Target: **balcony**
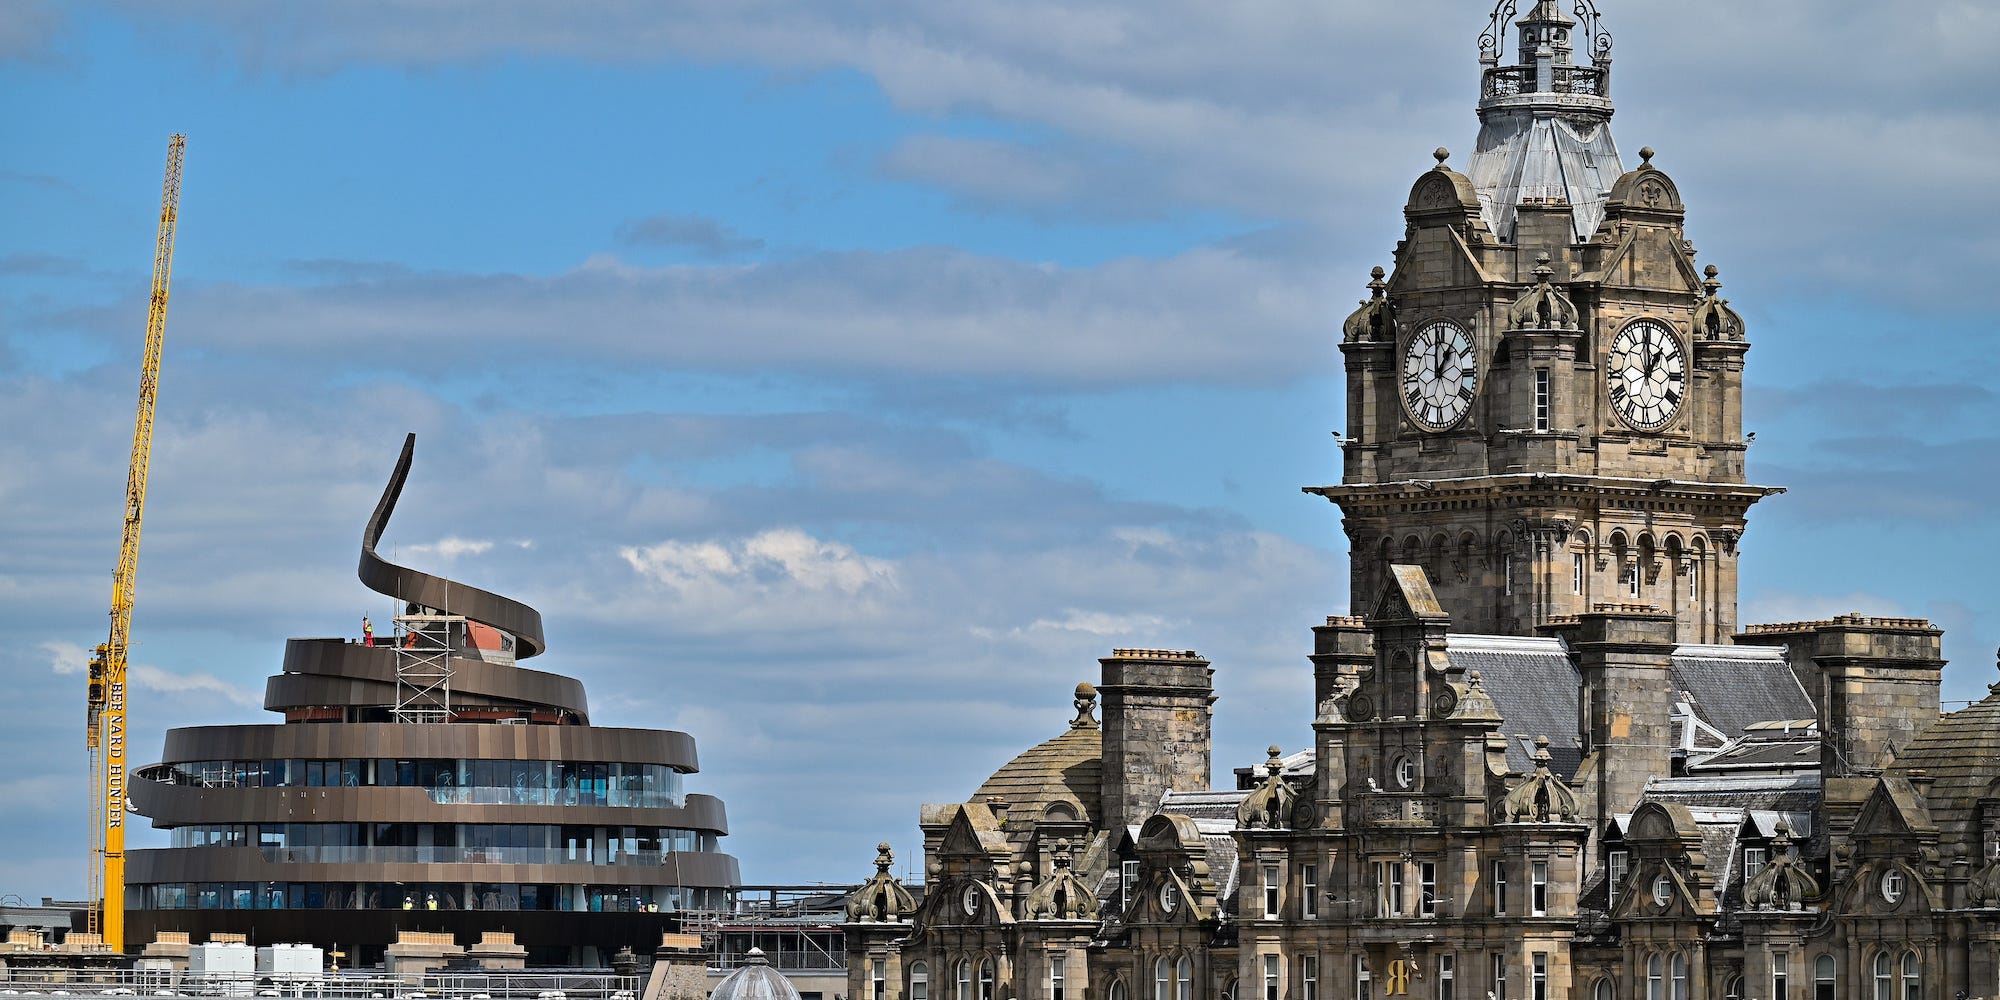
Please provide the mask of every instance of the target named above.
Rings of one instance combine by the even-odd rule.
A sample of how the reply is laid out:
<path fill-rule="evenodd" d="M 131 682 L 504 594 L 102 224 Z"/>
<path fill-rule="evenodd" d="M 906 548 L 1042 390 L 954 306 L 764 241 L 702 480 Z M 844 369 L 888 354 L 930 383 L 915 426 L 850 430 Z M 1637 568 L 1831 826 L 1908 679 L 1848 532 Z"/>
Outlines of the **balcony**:
<path fill-rule="evenodd" d="M 1503 67 L 1489 67 L 1483 72 L 1482 99 L 1504 98 L 1540 93 L 1538 86 L 1538 67 L 1533 65 Z M 1604 98 L 1608 96 L 1608 73 L 1604 68 L 1585 66 L 1553 66 L 1551 88 L 1547 93 Z"/>

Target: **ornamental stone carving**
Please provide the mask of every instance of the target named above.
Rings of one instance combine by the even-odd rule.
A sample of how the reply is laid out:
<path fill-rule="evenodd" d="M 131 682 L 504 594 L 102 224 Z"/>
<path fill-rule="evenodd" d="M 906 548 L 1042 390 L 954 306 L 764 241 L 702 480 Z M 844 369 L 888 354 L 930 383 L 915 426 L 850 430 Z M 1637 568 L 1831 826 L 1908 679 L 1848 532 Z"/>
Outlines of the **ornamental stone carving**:
<path fill-rule="evenodd" d="M 1817 898 L 1821 892 L 1820 885 L 1807 865 L 1799 859 L 1793 847 L 1789 825 L 1781 820 L 1777 825 L 1772 847 L 1776 857 L 1745 885 L 1743 894 L 1746 907 L 1757 910 L 1799 910 L 1807 900 Z"/>
<path fill-rule="evenodd" d="M 1278 745 L 1268 747 L 1269 758 L 1264 766 L 1268 774 L 1265 782 L 1239 805 L 1237 812 L 1238 827 L 1250 829 L 1284 829 L 1291 822 L 1296 793 L 1283 777 L 1282 750 Z"/>
<path fill-rule="evenodd" d="M 1502 821 L 1509 823 L 1576 823 L 1580 813 L 1578 797 L 1565 780 L 1553 774 L 1550 768 L 1549 738 L 1539 735 L 1535 741 L 1534 772 L 1506 795 L 1502 804 Z"/>
<path fill-rule="evenodd" d="M 847 909 L 850 922 L 906 922 L 917 907 L 913 897 L 890 872 L 895 858 L 890 845 L 885 842 L 878 845 L 877 872 L 870 880 L 857 889 L 849 899 Z"/>

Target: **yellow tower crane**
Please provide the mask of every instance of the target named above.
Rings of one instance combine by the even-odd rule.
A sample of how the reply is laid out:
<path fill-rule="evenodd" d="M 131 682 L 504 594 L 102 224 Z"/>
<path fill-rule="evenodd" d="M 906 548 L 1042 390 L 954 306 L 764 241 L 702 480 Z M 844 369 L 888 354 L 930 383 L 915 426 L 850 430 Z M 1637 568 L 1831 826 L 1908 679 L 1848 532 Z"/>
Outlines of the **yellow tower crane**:
<path fill-rule="evenodd" d="M 90 932 L 97 933 L 114 953 L 124 951 L 125 895 L 125 829 L 127 786 L 127 659 L 143 511 L 146 492 L 180 190 L 185 135 L 170 137 L 133 443 L 129 467 L 122 542 L 114 581 L 108 642 L 98 646 L 89 668 L 87 735 L 91 769 L 92 855 L 90 870 Z"/>

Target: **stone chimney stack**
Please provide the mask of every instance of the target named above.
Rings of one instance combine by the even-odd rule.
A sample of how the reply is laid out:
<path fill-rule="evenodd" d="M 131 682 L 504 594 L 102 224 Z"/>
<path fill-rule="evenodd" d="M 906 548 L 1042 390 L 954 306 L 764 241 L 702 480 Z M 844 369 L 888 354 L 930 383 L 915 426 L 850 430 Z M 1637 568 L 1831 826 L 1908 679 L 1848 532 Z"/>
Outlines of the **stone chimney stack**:
<path fill-rule="evenodd" d="M 1114 832 L 1137 824 L 1155 812 L 1166 791 L 1205 791 L 1210 789 L 1213 670 L 1209 662 L 1193 651 L 1119 649 L 1100 661 L 1103 678 L 1097 689 L 1102 701 L 1102 802 L 1106 827 Z"/>
<path fill-rule="evenodd" d="M 1740 644 L 1784 646 L 1793 671 L 1819 710 L 1822 739 L 1822 773 L 1827 779 L 1879 775 L 1898 751 L 1939 718 L 1941 672 L 1946 661 L 1941 656 L 1941 631 L 1925 619 L 1887 618 L 1847 614 L 1829 620 L 1753 626 L 1735 639 Z"/>
<path fill-rule="evenodd" d="M 1611 816 L 1633 809 L 1649 778 L 1671 774 L 1674 728 L 1671 720 L 1675 695 L 1671 675 L 1677 632 L 1675 617 L 1645 605 L 1599 604 L 1594 611 L 1553 623 L 1544 630 L 1564 638 L 1582 677 L 1581 708 L 1585 763 L 1578 775 L 1583 811 L 1596 835 Z"/>

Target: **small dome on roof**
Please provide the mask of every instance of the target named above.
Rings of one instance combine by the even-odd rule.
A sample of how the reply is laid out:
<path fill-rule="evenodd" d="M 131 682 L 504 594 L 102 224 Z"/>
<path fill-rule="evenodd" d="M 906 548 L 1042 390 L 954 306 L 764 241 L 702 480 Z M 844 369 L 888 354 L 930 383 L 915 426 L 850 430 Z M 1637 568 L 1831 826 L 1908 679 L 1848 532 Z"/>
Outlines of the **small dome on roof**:
<path fill-rule="evenodd" d="M 710 995 L 710 1000 L 799 1000 L 800 993 L 788 980 L 769 964 L 761 949 L 752 948 L 747 954 L 743 965 L 723 979 Z"/>
<path fill-rule="evenodd" d="M 1006 804 L 1010 816 L 1042 817 L 1054 811 L 1069 814 L 1060 818 L 1096 823 L 1101 814 L 1102 734 L 1091 714 L 1097 692 L 1079 686 L 1076 696 L 1078 716 L 1066 732 L 1025 751 L 1000 768 L 978 788 L 970 801 L 985 802 L 996 799 Z"/>

